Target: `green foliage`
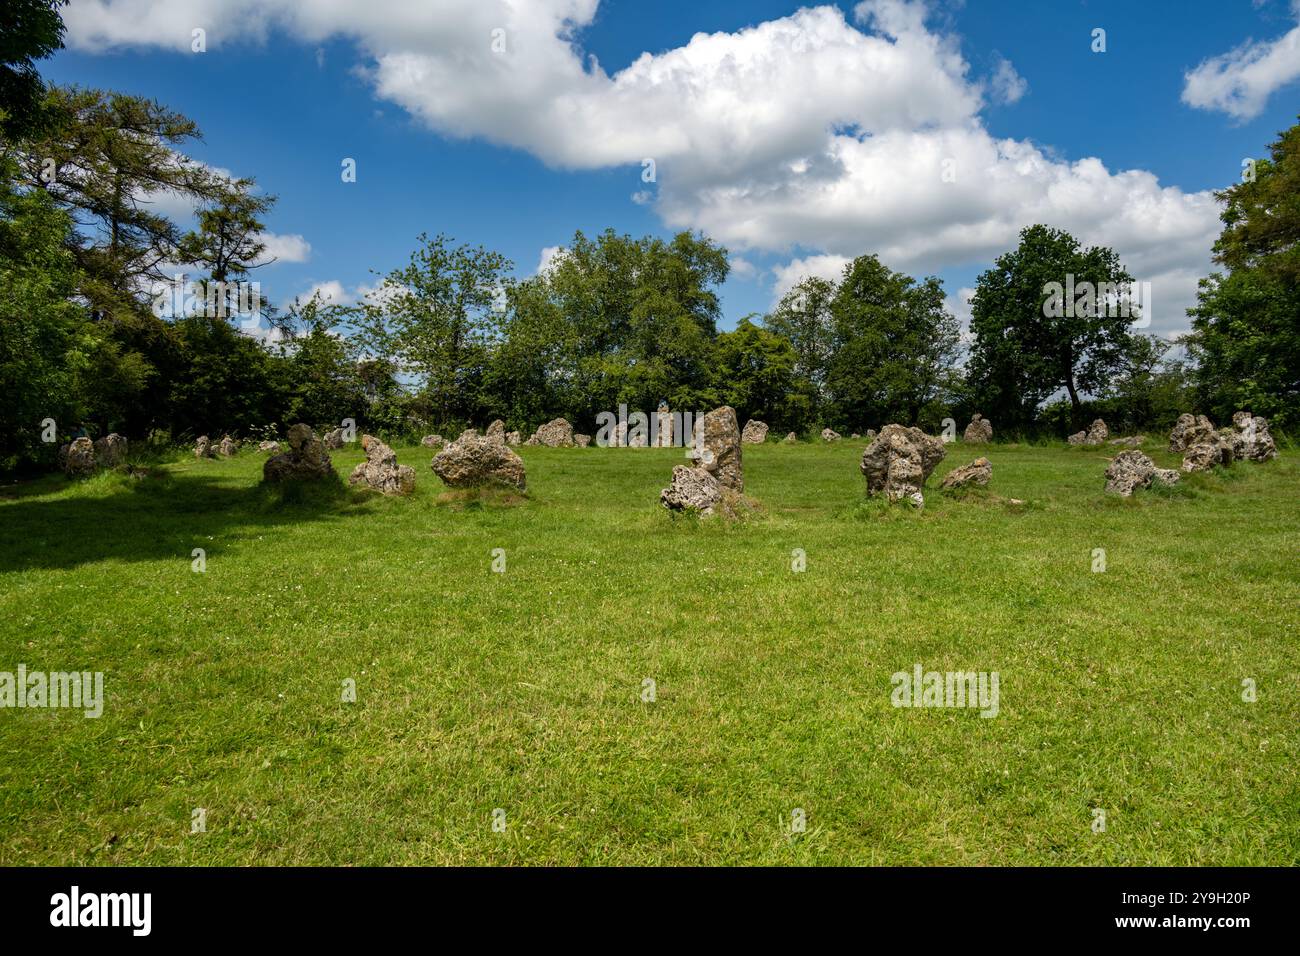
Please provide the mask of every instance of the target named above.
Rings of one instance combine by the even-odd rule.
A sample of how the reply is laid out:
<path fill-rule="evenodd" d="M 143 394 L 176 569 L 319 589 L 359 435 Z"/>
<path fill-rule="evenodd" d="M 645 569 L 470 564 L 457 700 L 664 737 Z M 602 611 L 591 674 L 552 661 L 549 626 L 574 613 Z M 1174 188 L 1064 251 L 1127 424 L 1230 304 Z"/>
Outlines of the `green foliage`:
<path fill-rule="evenodd" d="M 87 410 L 75 384 L 90 369 L 104 345 L 103 337 L 89 324 L 84 310 L 74 300 L 78 279 L 75 263 L 67 247 L 72 223 L 40 192 L 19 193 L 0 179 L 0 394 L 6 396 L 0 406 L 0 472 L 8 472 L 41 460 L 52 463 L 55 449 L 41 441 L 42 420 L 53 418 L 61 442 Z M 6 166 L 0 161 L 0 175 Z"/>
<path fill-rule="evenodd" d="M 1130 319 L 1103 307 L 1100 301 L 1062 302 L 1048 291 L 1053 284 L 1066 287 L 1071 276 L 1075 285 L 1118 286 L 1132 280 L 1114 251 L 1103 247 L 1081 248 L 1079 242 L 1065 231 L 1038 224 L 1022 230 L 1018 249 L 998 257 L 994 267 L 980 275 L 972 302 L 970 372 L 976 402 L 983 413 L 1009 432 L 1032 425 L 1039 405 L 1055 391 L 1065 389 L 1073 406 L 1076 425 L 1081 418 L 1081 393 L 1097 393 L 1122 366 L 1130 338 Z"/>
<path fill-rule="evenodd" d="M 842 430 L 882 426 L 891 422 L 918 424 L 924 410 L 940 397 L 945 374 L 955 359 L 959 337 L 958 321 L 945 309 L 942 282 L 931 276 L 919 283 L 905 274 L 893 272 L 874 255 L 859 257 L 847 266 L 830 305 L 834 347 L 826 370 L 831 412 L 830 421 Z"/>
<path fill-rule="evenodd" d="M 34 63 L 63 48 L 64 27 L 58 8 L 67 0 L 6 0 L 0 7 L 0 138 L 17 140 L 36 129 L 42 121 L 41 104 L 45 88 Z"/>
<path fill-rule="evenodd" d="M 1189 311 L 1194 331 L 1184 339 L 1197 363 L 1196 382 L 1201 407 L 1218 420 L 1226 420 L 1235 410 L 1245 409 L 1272 419 L 1279 428 L 1293 430 L 1300 426 L 1300 124 L 1287 129 L 1270 148 L 1270 159 L 1257 162 L 1254 176 L 1215 195 L 1226 205 L 1221 216 L 1225 228 L 1215 245 L 1215 260 L 1228 270 L 1201 280 L 1197 306 Z"/>
<path fill-rule="evenodd" d="M 751 418 L 760 420 L 779 431 L 797 426 L 808 420 L 811 409 L 811 394 L 796 385 L 795 371 L 797 356 L 789 340 L 755 324 L 748 318 L 742 319 L 735 330 L 718 335 L 716 342 L 715 390 L 720 402 L 734 407 L 741 425 Z"/>

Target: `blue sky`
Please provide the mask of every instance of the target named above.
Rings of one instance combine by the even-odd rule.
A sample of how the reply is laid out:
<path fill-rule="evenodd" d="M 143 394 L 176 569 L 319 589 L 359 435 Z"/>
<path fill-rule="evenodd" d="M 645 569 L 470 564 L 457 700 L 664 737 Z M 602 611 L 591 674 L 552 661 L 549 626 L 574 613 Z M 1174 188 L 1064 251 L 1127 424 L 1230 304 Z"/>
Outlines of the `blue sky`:
<path fill-rule="evenodd" d="M 192 156 L 256 181 L 280 199 L 266 226 L 277 236 L 301 236 L 309 245 L 256 275 L 276 303 L 327 283 L 348 297 L 406 259 L 420 231 L 441 232 L 506 253 L 521 276 L 533 273 L 545 248 L 563 246 L 575 229 L 663 235 L 700 227 L 730 247 L 739 264 L 724 290 L 725 327 L 768 306 L 801 273 L 832 273 L 850 256 L 874 251 L 896 269 L 941 275 L 959 314 L 961 293 L 1029 221 L 1047 221 L 1117 248 L 1138 278 L 1153 281 L 1157 304 L 1152 330 L 1170 335 L 1187 327 L 1182 312 L 1205 269 L 1218 220 L 1205 192 L 1238 179 L 1243 157 L 1260 156 L 1278 131 L 1296 122 L 1300 39 L 1296 9 L 1288 2 L 933 2 L 924 7 L 888 0 L 799 14 L 797 3 L 536 1 L 522 7 L 505 0 L 374 0 L 344 14 L 317 0 L 75 0 L 67 13 L 70 46 L 44 65 L 46 79 L 149 95 L 195 119 L 205 134 Z M 939 183 L 935 163 L 952 155 L 957 182 Z M 656 157 L 657 183 L 642 183 L 642 156 Z M 191 52 L 192 26 L 206 29 L 207 52 Z M 341 182 L 340 162 L 357 159 L 357 183 Z M 489 50 L 494 24 L 501 24 L 506 50 Z M 1093 52 L 1093 29 L 1105 29 L 1106 52 Z"/>

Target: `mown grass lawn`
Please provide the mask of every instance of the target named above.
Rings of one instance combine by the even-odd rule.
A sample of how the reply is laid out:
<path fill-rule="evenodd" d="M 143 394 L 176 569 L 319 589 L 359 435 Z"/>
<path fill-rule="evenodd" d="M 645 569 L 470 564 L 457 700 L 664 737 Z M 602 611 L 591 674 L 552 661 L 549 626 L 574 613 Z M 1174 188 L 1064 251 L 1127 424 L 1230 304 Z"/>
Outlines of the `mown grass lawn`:
<path fill-rule="evenodd" d="M 1294 864 L 1300 861 L 1300 629 L 1300 455 L 1186 480 L 1178 489 L 1117 500 L 1102 494 L 1104 452 L 1055 446 L 989 445 L 995 475 L 987 493 L 956 501 L 937 492 L 938 478 L 981 450 L 955 445 L 930 482 L 924 513 L 863 503 L 859 442 L 835 445 L 746 447 L 745 481 L 763 512 L 741 525 L 671 518 L 656 501 L 681 450 L 524 449 L 530 492 L 518 503 L 447 500 L 422 448 L 398 449 L 419 474 L 414 498 L 394 501 L 350 491 L 286 496 L 257 486 L 263 456 L 251 450 L 230 461 L 180 461 L 144 481 L 108 474 L 75 486 L 60 477 L 0 490 L 0 670 L 103 670 L 107 703 L 99 720 L 62 710 L 0 710 L 0 864 Z M 928 670 L 998 671 L 1000 711 L 893 708 L 891 674 L 920 663 Z M 354 446 L 333 456 L 343 476 L 362 456 Z M 192 809 L 206 808 L 206 833 L 191 834 Z M 207 572 L 191 571 L 193 548 L 206 549 Z M 806 572 L 791 571 L 793 549 L 806 552 Z M 1106 572 L 1092 573 L 1095 548 L 1106 550 Z M 795 809 L 805 812 L 806 832 L 790 833 Z M 341 700 L 347 678 L 356 680 L 356 703 Z M 505 573 L 492 571 L 495 548 L 505 549 Z M 1153 444 L 1158 465 L 1178 462 Z"/>

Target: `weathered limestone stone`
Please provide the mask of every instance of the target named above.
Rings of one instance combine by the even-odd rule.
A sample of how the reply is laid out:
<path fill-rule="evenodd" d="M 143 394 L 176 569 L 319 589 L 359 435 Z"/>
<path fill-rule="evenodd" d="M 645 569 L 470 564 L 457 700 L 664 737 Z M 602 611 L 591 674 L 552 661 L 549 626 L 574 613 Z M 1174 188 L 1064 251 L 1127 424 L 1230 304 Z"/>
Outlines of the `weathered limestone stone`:
<path fill-rule="evenodd" d="M 321 480 L 334 476 L 332 463 L 324 442 L 316 436 L 311 427 L 301 422 L 290 427 L 287 434 L 288 451 L 274 456 L 264 463 L 263 474 L 264 480 L 274 482 L 289 480 Z"/>
<path fill-rule="evenodd" d="M 655 421 L 655 433 L 652 443 L 653 447 L 673 447 L 674 441 L 674 423 L 672 413 L 666 404 L 661 404 L 656 412 Z"/>
<path fill-rule="evenodd" d="M 1103 444 L 1108 437 L 1109 433 L 1107 426 L 1102 419 L 1097 419 L 1092 424 L 1087 431 L 1084 443 L 1085 445 L 1096 446 Z"/>
<path fill-rule="evenodd" d="M 225 434 L 222 439 L 219 446 L 219 452 L 222 457 L 232 457 L 238 452 L 238 444 L 229 434 Z"/>
<path fill-rule="evenodd" d="M 259 451 L 277 454 L 281 451 L 280 445 L 277 441 L 264 440 L 259 443 Z"/>
<path fill-rule="evenodd" d="M 1231 464 L 1234 459 L 1233 443 L 1225 439 L 1216 432 L 1212 432 L 1209 436 L 1197 441 L 1186 449 L 1181 470 L 1188 473 L 1208 471 L 1217 466 L 1225 466 Z"/>
<path fill-rule="evenodd" d="M 445 484 L 454 488 L 473 487 L 495 483 L 514 487 L 522 491 L 526 486 L 525 466 L 519 455 L 502 442 L 467 432 L 455 441 L 445 446 L 432 460 L 431 468 Z"/>
<path fill-rule="evenodd" d="M 746 443 L 759 444 L 764 443 L 770 426 L 760 421 L 751 419 L 746 424 L 742 433 L 742 441 Z"/>
<path fill-rule="evenodd" d="M 948 473 L 941 482 L 941 488 L 950 489 L 962 487 L 973 484 L 986 487 L 991 477 L 991 463 L 987 458 L 981 457 L 967 465 L 959 467 Z"/>
<path fill-rule="evenodd" d="M 199 437 L 196 442 L 194 453 L 195 457 L 199 459 L 216 457 L 216 449 L 211 442 L 208 436 L 204 435 Z"/>
<path fill-rule="evenodd" d="M 1109 440 L 1109 444 L 1115 446 L 1138 447 L 1145 441 L 1145 436 L 1141 435 L 1117 438 Z"/>
<path fill-rule="evenodd" d="M 533 437 L 537 444 L 549 447 L 573 447 L 573 435 L 572 426 L 564 418 L 558 418 L 539 427 Z"/>
<path fill-rule="evenodd" d="M 113 468 L 125 463 L 128 447 L 128 442 L 124 437 L 115 432 L 94 441 L 94 455 L 98 467 Z"/>
<path fill-rule="evenodd" d="M 966 443 L 986 443 L 992 440 L 992 428 L 991 423 L 976 412 L 964 432 L 963 439 Z"/>
<path fill-rule="evenodd" d="M 373 489 L 388 495 L 409 494 L 414 490 L 415 472 L 412 467 L 398 464 L 396 453 L 379 439 L 369 435 L 363 435 L 361 442 L 362 448 L 366 455 L 366 460 L 355 467 L 348 480 L 350 484 L 364 484 Z"/>
<path fill-rule="evenodd" d="M 877 431 L 874 429 L 867 429 L 864 437 L 869 440 L 874 439 L 877 435 Z"/>
<path fill-rule="evenodd" d="M 697 466 L 674 465 L 670 486 L 661 491 L 660 501 L 666 507 L 673 510 L 694 510 L 704 515 L 711 515 L 716 507 L 722 499 L 723 489 L 717 478 L 705 469 Z"/>
<path fill-rule="evenodd" d="M 882 494 L 890 501 L 909 500 L 919 506 L 923 506 L 922 486 L 946 453 L 945 445 L 941 438 L 927 435 L 918 428 L 889 424 L 884 427 L 863 453 L 860 469 L 866 480 L 868 495 Z"/>
<path fill-rule="evenodd" d="M 823 441 L 831 442 L 840 440 L 841 436 L 833 430 L 828 427 L 822 430 L 821 435 Z"/>
<path fill-rule="evenodd" d="M 520 432 L 518 430 L 507 432 L 505 436 L 505 443 L 510 446 L 517 446 L 521 444 L 522 440 Z"/>
<path fill-rule="evenodd" d="M 1238 458 L 1259 462 L 1270 460 L 1278 456 L 1276 444 L 1270 433 L 1267 419 L 1260 416 L 1253 416 L 1249 411 L 1237 411 L 1232 418 L 1242 443 L 1242 451 L 1238 454 Z"/>
<path fill-rule="evenodd" d="M 1135 450 L 1126 450 L 1118 454 L 1109 464 L 1105 473 L 1106 482 L 1105 490 L 1126 497 L 1130 497 L 1135 489 L 1148 487 L 1154 482 L 1170 485 L 1177 483 L 1180 477 L 1178 472 L 1172 469 L 1157 468 L 1152 460 L 1142 452 Z"/>
<path fill-rule="evenodd" d="M 505 424 L 503 420 L 497 419 L 492 422 L 488 427 L 486 431 L 486 437 L 492 440 L 505 443 L 506 434 L 505 431 Z"/>
<path fill-rule="evenodd" d="M 798 437 L 796 433 L 792 431 L 793 432 L 788 433 L 784 440 L 787 443 L 795 443 L 798 441 Z"/>
<path fill-rule="evenodd" d="M 93 473 L 96 469 L 96 462 L 94 444 L 88 437 L 80 437 L 70 442 L 64 465 L 64 469 L 69 476 L 76 477 L 84 477 Z"/>
<path fill-rule="evenodd" d="M 446 443 L 442 436 L 435 434 L 425 435 L 421 440 L 421 445 L 426 448 L 440 448 Z"/>
<path fill-rule="evenodd" d="M 580 434 L 575 434 L 573 437 L 574 443 L 576 447 L 585 448 L 589 446 L 591 442 L 591 436 Z"/>
<path fill-rule="evenodd" d="M 697 420 L 691 456 L 697 464 L 716 478 L 723 488 L 739 493 L 743 491 L 743 478 L 741 436 L 735 412 L 730 406 L 721 406 Z"/>
<path fill-rule="evenodd" d="M 341 449 L 344 444 L 344 433 L 342 427 L 331 430 L 324 436 L 324 447 L 331 450 Z"/>
<path fill-rule="evenodd" d="M 1195 416 L 1185 413 L 1180 415 L 1170 434 L 1169 450 L 1174 453 L 1181 453 L 1187 451 L 1191 446 L 1200 442 L 1209 441 L 1215 433 L 1215 429 L 1209 418 L 1203 415 Z"/>

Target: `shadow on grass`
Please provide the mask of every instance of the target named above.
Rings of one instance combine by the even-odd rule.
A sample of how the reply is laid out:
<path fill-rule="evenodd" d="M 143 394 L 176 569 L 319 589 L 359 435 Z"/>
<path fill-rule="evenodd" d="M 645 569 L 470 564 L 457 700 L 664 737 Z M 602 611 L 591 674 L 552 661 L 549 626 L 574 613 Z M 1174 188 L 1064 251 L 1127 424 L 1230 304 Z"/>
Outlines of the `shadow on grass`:
<path fill-rule="evenodd" d="M 35 569 L 67 569 L 103 560 L 142 561 L 189 556 L 192 547 L 204 547 L 212 557 L 225 543 L 281 526 L 336 520 L 344 514 L 369 511 L 365 498 L 352 492 L 337 478 L 329 482 L 233 485 L 228 478 L 194 474 L 177 475 L 154 469 L 102 473 L 80 483 L 56 476 L 0 492 L 0 573 Z"/>

